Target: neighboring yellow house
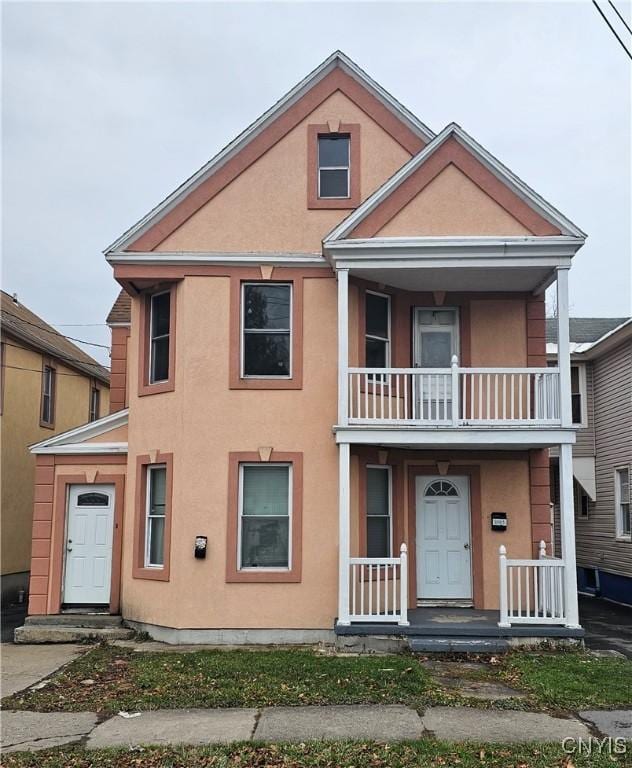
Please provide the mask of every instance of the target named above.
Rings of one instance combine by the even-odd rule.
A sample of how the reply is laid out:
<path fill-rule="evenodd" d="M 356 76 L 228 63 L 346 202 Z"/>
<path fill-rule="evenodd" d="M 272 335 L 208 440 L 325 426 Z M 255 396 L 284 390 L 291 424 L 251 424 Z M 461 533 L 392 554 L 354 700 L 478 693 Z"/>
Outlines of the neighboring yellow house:
<path fill-rule="evenodd" d="M 1 292 L 1 353 L 2 361 L 0 407 L 1 453 L 1 588 L 3 601 L 14 599 L 21 588 L 27 589 L 31 556 L 31 539 L 34 495 L 35 457 L 29 453 L 28 446 L 47 437 L 106 415 L 109 410 L 109 374 L 106 369 L 7 293 Z"/>

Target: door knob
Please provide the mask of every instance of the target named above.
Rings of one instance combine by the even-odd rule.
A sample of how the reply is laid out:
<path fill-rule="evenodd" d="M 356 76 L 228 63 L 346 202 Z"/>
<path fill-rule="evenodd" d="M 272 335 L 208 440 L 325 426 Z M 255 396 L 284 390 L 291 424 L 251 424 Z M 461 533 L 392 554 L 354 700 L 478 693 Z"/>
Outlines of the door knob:
<path fill-rule="evenodd" d="M 464 545 L 464 549 L 469 550 L 470 546 L 469 543 L 465 543 Z"/>
<path fill-rule="evenodd" d="M 67 551 L 70 552 L 72 551 L 72 547 L 67 547 Z"/>

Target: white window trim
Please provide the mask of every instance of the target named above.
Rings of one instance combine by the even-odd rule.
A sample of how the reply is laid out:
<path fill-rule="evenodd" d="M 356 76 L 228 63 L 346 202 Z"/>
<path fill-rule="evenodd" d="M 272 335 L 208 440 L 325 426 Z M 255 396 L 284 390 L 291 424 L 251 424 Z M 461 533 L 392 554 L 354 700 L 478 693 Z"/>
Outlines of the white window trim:
<path fill-rule="evenodd" d="M 387 299 L 387 338 L 366 333 L 366 298 L 365 301 L 365 327 L 364 331 L 365 341 L 365 355 L 366 353 L 366 340 L 369 339 L 384 342 L 386 342 L 386 363 L 385 368 L 391 368 L 391 342 L 392 330 L 391 326 L 392 310 L 392 295 L 370 290 L 366 290 L 366 295 L 370 294 L 376 296 Z"/>
<path fill-rule="evenodd" d="M 351 177 L 351 136 L 342 132 L 342 136 L 345 136 L 348 140 L 348 164 L 345 166 L 320 166 L 320 138 L 326 138 L 334 134 L 317 134 L 317 172 L 318 198 L 325 200 L 348 199 L 352 196 L 350 187 Z M 321 196 L 320 182 L 321 178 L 321 170 L 325 171 L 342 170 L 346 170 L 347 174 L 347 195 L 341 196 Z"/>
<path fill-rule="evenodd" d="M 144 567 L 149 569 L 164 570 L 164 544 L 166 531 L 167 499 L 165 497 L 165 513 L 164 517 L 165 523 L 165 531 L 163 534 L 163 564 L 152 564 L 150 561 L 150 528 L 149 521 L 153 518 L 162 516 L 150 515 L 151 494 L 151 474 L 154 469 L 164 469 L 167 473 L 167 468 L 166 464 L 151 464 L 146 466 L 146 476 L 145 480 L 146 484 L 145 499 L 145 540 Z"/>
<path fill-rule="evenodd" d="M 581 414 L 581 418 L 579 422 L 573 422 L 572 425 L 581 428 L 587 428 L 587 383 L 586 379 L 587 375 L 586 370 L 586 363 L 571 361 L 571 368 L 576 367 L 578 370 L 578 376 Z"/>
<path fill-rule="evenodd" d="M 168 370 L 167 378 L 161 379 L 153 379 L 154 346 L 153 341 L 160 339 L 167 338 L 170 346 L 171 324 L 172 320 L 171 315 L 171 301 L 169 307 L 169 329 L 167 333 L 154 337 L 153 332 L 154 299 L 160 296 L 171 293 L 171 290 L 164 290 L 150 295 L 149 330 L 148 328 L 149 342 L 149 359 L 148 384 L 156 384 L 163 383 L 169 380 L 170 371 Z"/>
<path fill-rule="evenodd" d="M 268 281 L 263 282 L 257 281 L 246 281 L 241 284 L 240 307 L 240 378 L 244 379 L 265 380 L 291 380 L 293 376 L 293 322 L 294 284 L 291 282 L 278 281 L 274 282 Z M 260 286 L 262 285 L 267 286 L 273 285 L 289 287 L 290 296 L 289 309 L 289 329 L 256 329 L 246 330 L 244 323 L 245 291 L 246 286 Z M 244 366 L 245 360 L 245 333 L 288 333 L 289 330 L 289 374 L 285 375 L 246 375 Z"/>
<path fill-rule="evenodd" d="M 614 468 L 615 496 L 615 508 L 616 530 L 616 540 L 628 542 L 632 541 L 632 532 L 628 534 L 623 533 L 621 508 L 621 504 L 626 502 L 621 499 L 620 481 L 619 472 L 628 471 L 628 488 L 630 488 L 631 473 L 629 465 L 623 465 Z M 630 492 L 627 503 L 630 504 Z"/>
<path fill-rule="evenodd" d="M 368 485 L 368 470 L 373 469 L 385 470 L 388 474 L 388 506 L 389 528 L 389 554 L 385 557 L 393 557 L 393 506 L 392 499 L 393 495 L 392 472 L 392 466 L 388 465 L 384 465 L 366 464 L 367 476 L 367 487 Z M 368 521 L 369 517 L 383 517 L 385 516 L 368 515 L 368 494 L 366 501 L 367 505 L 365 517 L 366 517 L 366 532 L 367 554 L 368 552 Z"/>
<path fill-rule="evenodd" d="M 293 466 L 291 462 L 244 462 L 239 464 L 238 501 L 237 559 L 237 570 L 241 572 L 260 572 L 271 573 L 275 572 L 286 573 L 292 571 L 293 506 Z M 288 566 L 283 568 L 271 567 L 242 567 L 241 557 L 242 551 L 241 545 L 242 541 L 243 497 L 243 467 L 271 467 L 288 467 Z"/>

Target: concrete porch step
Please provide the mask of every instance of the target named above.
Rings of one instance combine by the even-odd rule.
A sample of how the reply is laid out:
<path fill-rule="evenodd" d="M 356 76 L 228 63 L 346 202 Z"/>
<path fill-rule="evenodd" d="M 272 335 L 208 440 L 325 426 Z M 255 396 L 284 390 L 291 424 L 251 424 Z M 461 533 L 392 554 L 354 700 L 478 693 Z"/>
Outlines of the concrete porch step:
<path fill-rule="evenodd" d="M 122 626 L 122 617 L 119 615 L 112 615 L 104 613 L 68 613 L 49 615 L 39 615 L 27 616 L 24 622 L 25 626 L 57 626 L 81 628 L 109 628 Z"/>
<path fill-rule="evenodd" d="M 407 638 L 410 650 L 414 653 L 451 653 L 455 652 L 468 653 L 501 653 L 509 650 L 509 643 L 504 639 L 496 637 L 439 637 L 431 636 L 413 636 Z"/>
<path fill-rule="evenodd" d="M 62 643 L 73 643 L 92 640 L 118 640 L 131 638 L 134 634 L 133 630 L 123 626 L 121 616 L 114 616 L 103 614 L 63 614 L 61 615 L 35 616 L 27 617 L 24 626 L 17 628 L 14 633 L 14 642 L 21 644 Z"/>

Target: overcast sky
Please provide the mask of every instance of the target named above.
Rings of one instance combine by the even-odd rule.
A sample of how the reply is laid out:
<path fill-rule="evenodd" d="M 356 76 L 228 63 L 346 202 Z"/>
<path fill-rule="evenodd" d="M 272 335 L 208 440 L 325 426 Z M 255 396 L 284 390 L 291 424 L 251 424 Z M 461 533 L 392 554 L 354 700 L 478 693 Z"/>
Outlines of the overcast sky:
<path fill-rule="evenodd" d="M 590 2 L 502 3 L 256 3 L 3 3 L 3 286 L 52 324 L 102 324 L 118 289 L 100 252 L 338 47 L 435 131 L 455 120 L 506 165 L 590 235 L 571 272 L 571 312 L 575 315 L 619 316 L 632 313 L 630 141 L 631 121 L 630 62 Z M 105 326 L 59 327 L 65 333 L 105 344 L 110 340 Z M 630 4 L 618 2 L 619 10 L 630 20 Z"/>

